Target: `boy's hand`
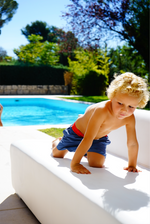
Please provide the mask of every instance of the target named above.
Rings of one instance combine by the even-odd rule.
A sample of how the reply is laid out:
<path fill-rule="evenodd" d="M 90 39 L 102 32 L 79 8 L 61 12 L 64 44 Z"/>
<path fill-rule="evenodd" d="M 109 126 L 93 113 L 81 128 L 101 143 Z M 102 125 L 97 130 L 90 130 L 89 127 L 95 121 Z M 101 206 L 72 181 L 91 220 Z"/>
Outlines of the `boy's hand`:
<path fill-rule="evenodd" d="M 0 103 L 0 117 L 1 117 L 3 109 L 3 107 Z"/>
<path fill-rule="evenodd" d="M 3 107 L 0 103 L 0 126 L 3 126 L 1 119 L 3 108 Z"/>
<path fill-rule="evenodd" d="M 82 165 L 77 163 L 78 164 L 72 165 L 71 166 L 71 171 L 76 173 L 79 174 L 91 174 L 91 172 Z"/>
<path fill-rule="evenodd" d="M 124 170 L 127 170 L 129 172 L 141 172 L 141 170 L 139 170 L 135 167 L 131 166 L 127 167 L 124 167 Z"/>

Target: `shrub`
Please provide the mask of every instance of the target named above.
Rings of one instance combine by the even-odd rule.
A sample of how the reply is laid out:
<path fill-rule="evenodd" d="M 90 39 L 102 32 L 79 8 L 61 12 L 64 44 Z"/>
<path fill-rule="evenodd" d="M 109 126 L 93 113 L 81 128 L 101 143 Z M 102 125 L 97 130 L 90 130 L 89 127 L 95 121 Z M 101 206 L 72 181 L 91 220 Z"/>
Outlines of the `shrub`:
<path fill-rule="evenodd" d="M 106 87 L 107 83 L 107 77 L 104 76 L 94 71 L 89 71 L 89 73 L 84 76 L 79 76 L 77 80 L 76 78 L 76 82 L 73 82 L 73 85 L 71 93 L 74 94 L 79 94 L 87 96 L 92 96 L 99 95 L 104 96 L 105 94 Z"/>
<path fill-rule="evenodd" d="M 105 91 L 106 87 L 108 84 L 109 62 L 108 63 L 109 58 L 108 58 L 106 53 L 99 49 L 99 50 L 91 52 L 90 52 L 86 50 L 75 51 L 75 55 L 76 61 L 71 61 L 71 59 L 68 59 L 70 71 L 73 73 L 72 87 L 71 92 L 72 94 L 93 95 L 105 95 Z"/>

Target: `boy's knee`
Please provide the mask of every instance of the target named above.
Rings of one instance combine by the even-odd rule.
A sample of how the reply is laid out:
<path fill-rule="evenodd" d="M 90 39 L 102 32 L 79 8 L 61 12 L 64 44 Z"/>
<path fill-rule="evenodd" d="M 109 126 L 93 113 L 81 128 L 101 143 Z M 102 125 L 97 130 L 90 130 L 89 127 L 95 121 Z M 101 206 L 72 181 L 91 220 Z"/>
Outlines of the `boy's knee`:
<path fill-rule="evenodd" d="M 57 151 L 59 150 L 55 147 L 54 149 L 53 147 L 52 153 L 53 157 L 58 158 L 63 158 L 60 152 L 61 151 Z"/>
<path fill-rule="evenodd" d="M 105 157 L 103 155 L 93 152 L 88 152 L 87 154 L 89 166 L 93 167 L 102 168 L 103 168 L 103 165 L 105 161 Z"/>
<path fill-rule="evenodd" d="M 52 149 L 52 156 L 56 158 L 64 158 L 64 157 L 67 152 L 67 150 L 61 150 L 63 151 L 58 150 L 56 147 Z"/>
<path fill-rule="evenodd" d="M 89 165 L 90 167 L 103 168 L 103 164 L 99 162 L 93 161 L 89 161 Z"/>

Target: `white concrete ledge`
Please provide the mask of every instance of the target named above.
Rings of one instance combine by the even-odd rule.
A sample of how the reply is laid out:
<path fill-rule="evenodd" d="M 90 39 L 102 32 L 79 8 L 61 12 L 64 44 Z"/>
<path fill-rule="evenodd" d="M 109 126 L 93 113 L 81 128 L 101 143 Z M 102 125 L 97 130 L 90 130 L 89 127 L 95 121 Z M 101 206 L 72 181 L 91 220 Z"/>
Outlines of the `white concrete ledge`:
<path fill-rule="evenodd" d="M 127 160 L 126 135 L 123 128 L 111 133 L 110 137 L 113 142 L 108 149 L 115 156 L 108 153 L 105 164 L 105 168 L 102 169 L 89 167 L 86 159 L 82 158 L 82 164 L 90 170 L 92 174 L 88 175 L 77 174 L 70 171 L 70 164 L 73 154 L 69 152 L 64 159 L 56 159 L 51 156 L 51 146 L 52 136 L 47 140 L 21 140 L 11 144 L 10 152 L 11 162 L 12 183 L 16 192 L 22 199 L 42 224 L 78 224 L 92 224 L 90 223 L 99 224 L 99 223 L 106 224 L 150 224 L 150 182 L 149 157 L 149 145 L 150 141 L 149 128 L 150 120 L 149 113 L 145 112 L 136 111 L 137 127 L 137 135 L 139 139 L 140 151 L 138 161 L 143 167 L 138 167 L 143 171 L 139 173 L 129 173 L 122 168 L 127 165 Z"/>
<path fill-rule="evenodd" d="M 72 153 L 69 153 L 65 159 L 54 159 L 50 154 L 50 147 L 51 141 L 45 140 L 21 140 L 11 145 L 11 157 L 12 183 L 16 192 L 22 199 L 42 224 L 47 224 L 51 223 L 56 224 L 60 223 L 65 224 L 87 223 L 88 224 L 95 223 L 115 224 L 122 223 L 127 224 L 132 223 L 141 224 L 150 224 L 150 172 L 144 168 L 140 174 L 128 173 L 122 169 L 127 165 L 127 161 L 108 154 L 105 166 L 107 167 L 102 169 L 88 167 L 86 159 L 82 159 L 82 163 L 91 171 L 92 175 L 80 175 L 70 172 L 70 162 L 72 157 Z"/>

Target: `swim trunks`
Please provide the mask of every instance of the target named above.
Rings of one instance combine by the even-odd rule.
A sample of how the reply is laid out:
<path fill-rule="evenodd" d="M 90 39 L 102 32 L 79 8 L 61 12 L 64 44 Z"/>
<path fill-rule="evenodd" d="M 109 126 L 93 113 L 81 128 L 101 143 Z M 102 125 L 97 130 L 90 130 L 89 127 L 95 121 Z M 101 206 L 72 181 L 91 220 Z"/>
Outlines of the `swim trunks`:
<path fill-rule="evenodd" d="M 63 133 L 64 134 L 62 138 L 58 144 L 57 147 L 58 150 L 66 150 L 66 149 L 71 152 L 75 152 L 78 146 L 82 140 L 84 136 L 83 133 L 81 133 L 76 127 L 74 123 L 73 125 L 64 130 Z M 92 145 L 88 151 L 89 152 L 93 152 L 98 153 L 106 157 L 106 146 L 111 143 L 109 139 L 108 140 L 108 136 L 105 136 L 99 139 L 95 140 L 94 139 Z"/>

